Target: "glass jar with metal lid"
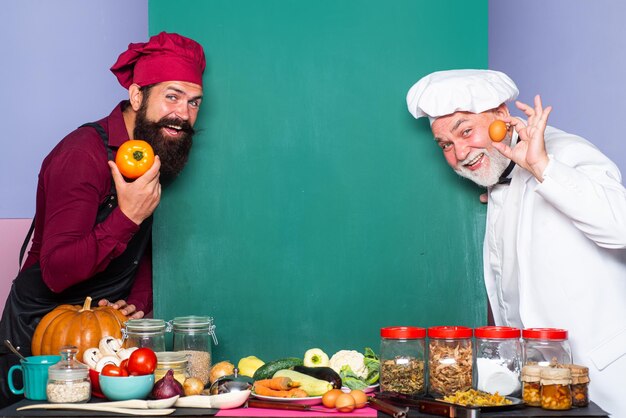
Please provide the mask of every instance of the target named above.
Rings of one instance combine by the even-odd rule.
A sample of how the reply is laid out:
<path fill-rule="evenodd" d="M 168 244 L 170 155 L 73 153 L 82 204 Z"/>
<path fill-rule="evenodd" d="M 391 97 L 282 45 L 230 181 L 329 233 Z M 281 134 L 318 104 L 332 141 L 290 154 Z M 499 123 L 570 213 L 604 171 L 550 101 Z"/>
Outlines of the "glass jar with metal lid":
<path fill-rule="evenodd" d="M 86 365 L 77 360 L 78 347 L 72 346 L 65 346 L 60 349 L 61 360 L 48 368 L 48 379 L 46 389 L 46 394 L 48 402 L 55 403 L 83 403 L 89 401 L 91 397 L 91 384 L 89 376 L 89 370 Z"/>
<path fill-rule="evenodd" d="M 187 367 L 188 375 L 199 379 L 206 385 L 209 381 L 209 371 L 211 366 L 212 352 L 211 337 L 216 346 L 218 343 L 212 317 L 206 316 L 192 316 L 175 317 L 171 322 L 173 333 L 173 350 L 187 354 Z"/>
<path fill-rule="evenodd" d="M 520 339 L 521 331 L 517 328 L 501 326 L 487 326 L 474 329 L 475 345 L 475 369 L 474 367 L 476 389 L 493 394 L 497 392 L 504 396 L 519 396 L 521 389 L 520 381 L 522 356 Z"/>
<path fill-rule="evenodd" d="M 147 347 L 156 352 L 161 352 L 165 351 L 165 333 L 170 331 L 168 325 L 164 320 L 158 319 L 145 319 L 132 319 L 127 321 L 123 333 L 124 345 L 126 348 L 133 347 Z"/>
<path fill-rule="evenodd" d="M 572 364 L 572 359 L 571 349 L 568 340 L 568 331 L 564 329 L 550 328 L 530 328 L 522 330 L 522 340 L 523 364 L 537 364 L 545 366 L 560 364 Z"/>
<path fill-rule="evenodd" d="M 157 360 L 157 366 L 155 370 L 155 381 L 159 381 L 171 368 L 174 378 L 182 384 L 189 377 L 187 370 L 187 357 L 185 353 L 177 352 L 156 352 Z"/>
<path fill-rule="evenodd" d="M 545 367 L 541 370 L 541 406 L 543 409 L 556 410 L 565 410 L 570 409 L 572 405 L 571 388 L 571 371 L 567 368 Z"/>
<path fill-rule="evenodd" d="M 424 395 L 426 390 L 425 383 L 425 345 L 426 329 L 417 327 L 410 327 L 398 326 L 381 328 L 380 333 L 381 337 L 380 360 L 381 365 L 380 376 L 380 391 L 400 393 L 410 395 Z"/>
<path fill-rule="evenodd" d="M 428 328 L 429 345 L 428 352 L 428 393 L 436 398 L 454 394 L 455 392 L 471 389 L 473 380 L 473 347 L 472 340 L 473 332 L 472 328 L 460 326 L 438 326 Z"/>

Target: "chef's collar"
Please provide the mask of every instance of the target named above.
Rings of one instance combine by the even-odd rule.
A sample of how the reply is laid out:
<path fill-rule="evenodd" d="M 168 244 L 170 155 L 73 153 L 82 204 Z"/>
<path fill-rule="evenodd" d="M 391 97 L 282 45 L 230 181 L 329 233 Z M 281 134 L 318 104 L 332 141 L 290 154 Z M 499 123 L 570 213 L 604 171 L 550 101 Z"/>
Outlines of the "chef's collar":
<path fill-rule="evenodd" d="M 511 177 L 509 177 L 514 168 L 515 168 L 516 164 L 512 159 L 509 164 L 503 172 L 500 177 L 496 184 L 500 184 L 509 185 L 511 181 Z M 510 147 L 513 148 L 517 142 L 518 136 L 517 132 L 513 129 L 512 139 L 511 142 Z"/>

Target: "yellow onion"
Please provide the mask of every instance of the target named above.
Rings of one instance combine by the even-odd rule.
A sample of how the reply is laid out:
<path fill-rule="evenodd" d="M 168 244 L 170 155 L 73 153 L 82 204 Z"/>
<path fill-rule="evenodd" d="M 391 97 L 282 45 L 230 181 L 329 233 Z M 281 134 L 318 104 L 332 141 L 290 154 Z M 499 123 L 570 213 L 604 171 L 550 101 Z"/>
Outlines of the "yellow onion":
<path fill-rule="evenodd" d="M 234 365 L 227 361 L 223 361 L 215 364 L 211 369 L 209 375 L 209 380 L 211 384 L 221 377 L 233 374 L 234 370 Z"/>

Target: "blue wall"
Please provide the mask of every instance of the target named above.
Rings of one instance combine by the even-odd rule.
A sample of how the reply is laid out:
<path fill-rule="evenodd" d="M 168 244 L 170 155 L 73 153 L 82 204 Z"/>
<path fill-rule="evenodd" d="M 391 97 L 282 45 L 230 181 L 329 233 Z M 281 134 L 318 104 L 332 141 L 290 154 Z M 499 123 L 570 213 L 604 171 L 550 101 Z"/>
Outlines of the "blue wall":
<path fill-rule="evenodd" d="M 0 76 L 3 91 L 0 110 L 3 120 L 0 136 L 2 145 L 0 156 L 0 218 L 30 218 L 34 213 L 37 175 L 43 158 L 60 139 L 82 123 L 98 119 L 109 114 L 115 104 L 127 97 L 127 93 L 119 84 L 109 69 L 130 42 L 146 41 L 148 34 L 148 0 L 108 0 L 104 1 L 60 0 L 2 1 L 2 24 L 0 28 Z"/>
<path fill-rule="evenodd" d="M 626 148 L 624 144 L 621 122 L 626 112 L 626 27 L 623 22 L 626 15 L 626 2 L 619 0 L 490 0 L 489 5 L 489 68 L 504 71 L 516 81 L 520 90 L 520 99 L 531 104 L 535 94 L 541 94 L 544 103 L 554 106 L 549 123 L 558 128 L 584 137 L 594 143 L 620 167 L 622 175 L 626 175 Z"/>

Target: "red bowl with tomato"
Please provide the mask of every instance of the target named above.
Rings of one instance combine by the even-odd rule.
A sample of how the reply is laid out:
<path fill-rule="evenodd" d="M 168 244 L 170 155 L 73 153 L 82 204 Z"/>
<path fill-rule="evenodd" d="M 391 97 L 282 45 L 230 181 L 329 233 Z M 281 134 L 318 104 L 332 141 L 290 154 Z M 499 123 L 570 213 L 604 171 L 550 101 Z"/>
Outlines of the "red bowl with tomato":
<path fill-rule="evenodd" d="M 89 369 L 89 375 L 91 383 L 92 392 L 92 396 L 94 396 L 100 398 L 105 398 L 105 397 L 101 390 L 99 381 L 99 377 L 100 373 L 93 369 Z"/>

